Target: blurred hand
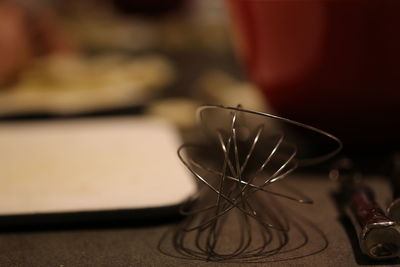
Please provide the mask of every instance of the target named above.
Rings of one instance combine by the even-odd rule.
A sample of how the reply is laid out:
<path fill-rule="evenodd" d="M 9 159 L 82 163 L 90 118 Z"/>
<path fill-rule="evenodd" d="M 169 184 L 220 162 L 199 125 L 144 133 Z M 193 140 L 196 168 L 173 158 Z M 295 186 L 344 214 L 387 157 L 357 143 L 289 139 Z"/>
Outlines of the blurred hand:
<path fill-rule="evenodd" d="M 58 25 L 56 16 L 50 10 L 36 10 L 34 14 L 26 9 L 10 1 L 0 1 L 0 84 L 16 76 L 24 67 L 28 65 L 33 58 L 38 56 L 68 51 L 73 50 L 74 44 L 65 31 Z"/>
<path fill-rule="evenodd" d="M 27 25 L 26 14 L 24 10 L 16 5 L 6 1 L 0 1 L 0 60 L 0 83 L 8 79 L 14 75 L 30 61 L 33 56 L 33 51 L 31 47 Z"/>

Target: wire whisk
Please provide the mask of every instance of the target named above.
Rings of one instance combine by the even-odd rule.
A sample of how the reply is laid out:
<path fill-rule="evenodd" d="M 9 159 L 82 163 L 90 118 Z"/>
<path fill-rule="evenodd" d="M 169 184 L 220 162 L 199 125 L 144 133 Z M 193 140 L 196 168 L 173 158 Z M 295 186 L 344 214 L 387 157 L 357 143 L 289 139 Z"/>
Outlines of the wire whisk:
<path fill-rule="evenodd" d="M 328 133 L 313 127 L 266 113 L 246 110 L 241 107 L 229 107 L 208 105 L 198 108 L 197 116 L 207 140 L 205 144 L 184 144 L 178 150 L 178 157 L 199 182 L 199 189 L 196 197 L 181 207 L 181 213 L 187 216 L 185 221 L 171 234 L 176 256 L 191 259 L 214 261 L 224 261 L 257 262 L 270 257 L 274 261 L 291 259 L 314 254 L 326 248 L 327 241 L 321 230 L 310 221 L 292 210 L 287 217 L 287 208 L 283 209 L 278 200 L 280 198 L 304 204 L 312 204 L 312 200 L 288 184 L 282 184 L 279 189 L 285 189 L 284 193 L 276 190 L 275 184 L 291 174 L 298 166 L 319 162 L 327 159 L 339 152 L 342 146 L 340 140 Z M 337 147 L 329 153 L 309 159 L 299 158 L 299 147 L 271 121 L 279 121 L 304 129 L 333 140 Z M 320 247 L 311 251 L 305 252 L 310 235 L 322 241 Z M 272 120 L 267 123 L 265 119 Z"/>

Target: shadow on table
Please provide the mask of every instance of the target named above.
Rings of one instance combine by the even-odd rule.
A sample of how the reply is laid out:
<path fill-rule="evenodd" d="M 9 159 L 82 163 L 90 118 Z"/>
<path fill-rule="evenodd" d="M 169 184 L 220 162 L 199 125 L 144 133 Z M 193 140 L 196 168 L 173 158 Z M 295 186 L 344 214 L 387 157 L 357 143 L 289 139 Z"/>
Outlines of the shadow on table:
<path fill-rule="evenodd" d="M 136 228 L 155 226 L 181 221 L 182 217 L 178 211 L 179 205 L 166 207 L 130 210 L 93 211 L 87 212 L 77 212 L 44 214 L 26 215 L 22 215 L 0 216 L 0 233 L 4 234 L 20 232 L 51 231 L 64 230 L 91 229 L 127 228 L 134 227 Z"/>
<path fill-rule="evenodd" d="M 252 202 L 251 207 L 258 207 L 257 212 L 251 214 L 260 214 L 260 220 L 255 219 L 240 209 L 227 209 L 216 216 L 217 206 L 208 207 L 203 197 L 182 222 L 166 230 L 158 244 L 158 251 L 164 255 L 178 259 L 203 261 L 207 262 L 264 264 L 297 260 L 319 254 L 327 249 L 329 242 L 325 234 L 313 220 L 304 215 L 301 211 L 284 206 L 270 195 L 261 195 Z"/>

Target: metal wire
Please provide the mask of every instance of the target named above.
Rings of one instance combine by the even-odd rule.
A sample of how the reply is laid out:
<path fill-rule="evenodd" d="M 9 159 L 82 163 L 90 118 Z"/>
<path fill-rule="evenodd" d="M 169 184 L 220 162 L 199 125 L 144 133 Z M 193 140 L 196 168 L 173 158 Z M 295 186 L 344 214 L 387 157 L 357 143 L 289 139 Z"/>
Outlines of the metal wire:
<path fill-rule="evenodd" d="M 342 144 L 339 139 L 321 130 L 301 123 L 269 114 L 242 109 L 241 107 L 228 107 L 209 105 L 200 107 L 197 114 L 200 124 L 213 140 L 210 145 L 198 144 L 184 144 L 178 150 L 178 157 L 199 182 L 199 190 L 198 197 L 195 201 L 182 206 L 181 213 L 187 216 L 186 220 L 168 235 L 173 244 L 174 252 L 167 252 L 162 249 L 162 243 L 167 239 L 164 237 L 160 243 L 160 250 L 167 254 L 182 258 L 212 261 L 245 262 L 265 262 L 267 257 L 274 261 L 292 259 L 314 254 L 326 248 L 328 243 L 322 231 L 309 220 L 292 211 L 287 217 L 287 208 L 283 209 L 276 198 L 286 199 L 302 204 L 312 204 L 312 200 L 291 187 L 285 187 L 295 195 L 290 195 L 266 188 L 285 178 L 300 165 L 315 163 L 328 159 L 340 151 Z M 293 143 L 288 141 L 284 133 L 268 137 L 269 149 L 261 154 L 255 151 L 268 129 L 264 122 L 251 127 L 245 124 L 248 116 L 259 116 L 276 120 L 309 130 L 333 140 L 337 145 L 336 149 L 326 154 L 312 159 L 297 159 L 298 147 Z M 228 122 L 217 122 L 218 127 L 213 129 L 208 126 L 208 119 L 204 113 L 212 110 L 228 114 Z M 315 233 L 313 238 L 321 240 L 321 246 L 311 251 L 304 251 L 308 244 L 310 232 Z M 248 138 L 240 138 L 240 132 L 249 131 Z M 187 155 L 206 155 L 206 159 L 193 157 Z M 214 155 L 221 160 L 209 160 Z M 224 129 L 223 125 L 228 125 L 228 129 Z M 195 153 L 189 153 L 195 149 Z"/>

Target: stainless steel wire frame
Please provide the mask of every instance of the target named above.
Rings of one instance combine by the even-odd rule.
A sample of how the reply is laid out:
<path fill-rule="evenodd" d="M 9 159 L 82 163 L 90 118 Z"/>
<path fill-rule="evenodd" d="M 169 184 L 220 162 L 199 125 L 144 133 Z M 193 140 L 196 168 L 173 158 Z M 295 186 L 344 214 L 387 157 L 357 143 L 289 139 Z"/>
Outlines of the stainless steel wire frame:
<path fill-rule="evenodd" d="M 306 196 L 298 197 L 274 191 L 266 188 L 286 177 L 300 165 L 307 165 L 323 161 L 337 154 L 342 149 L 342 144 L 339 139 L 326 132 L 308 125 L 273 115 L 244 109 L 240 107 L 228 107 L 212 105 L 207 105 L 199 108 L 197 114 L 199 122 L 204 125 L 203 111 L 211 109 L 229 111 L 231 118 L 228 134 L 221 129 L 216 130 L 216 136 L 223 155 L 223 162 L 220 170 L 207 166 L 195 159 L 186 157 L 184 151 L 190 149 L 203 149 L 202 145 L 184 144 L 178 150 L 178 155 L 180 159 L 187 168 L 197 179 L 201 185 L 198 198 L 194 205 L 182 206 L 181 213 L 188 216 L 183 224 L 176 230 L 173 236 L 173 242 L 177 252 L 184 257 L 214 261 L 242 261 L 255 262 L 265 258 L 295 251 L 306 246 L 308 239 L 306 230 L 301 226 L 304 222 L 323 237 L 322 232 L 306 218 L 302 218 L 302 223 L 297 220 L 293 220 L 292 216 L 285 216 L 285 212 L 275 198 L 278 197 L 304 204 L 312 204 L 312 200 Z M 272 148 L 262 159 L 262 164 L 252 171 L 250 176 L 243 176 L 247 167 L 262 134 L 266 129 L 265 125 L 261 124 L 257 126 L 250 142 L 250 147 L 244 156 L 240 157 L 237 134 L 238 126 L 238 113 L 242 113 L 267 117 L 307 129 L 327 137 L 337 143 L 337 149 L 319 157 L 299 161 L 296 157 L 298 149 L 295 144 L 285 141 L 285 135 L 281 134 L 274 140 Z M 221 239 L 228 220 L 232 224 L 232 220 L 236 221 L 236 233 L 240 236 L 235 245 L 229 251 L 221 247 Z M 291 150 L 282 164 L 272 171 L 270 175 L 265 176 L 265 168 L 274 168 L 271 163 L 278 154 L 284 143 Z M 302 242 L 296 246 L 290 246 L 290 225 L 300 234 Z M 315 252 L 300 255 L 284 257 L 285 259 L 301 257 Z M 279 260 L 284 258 L 274 258 Z"/>

